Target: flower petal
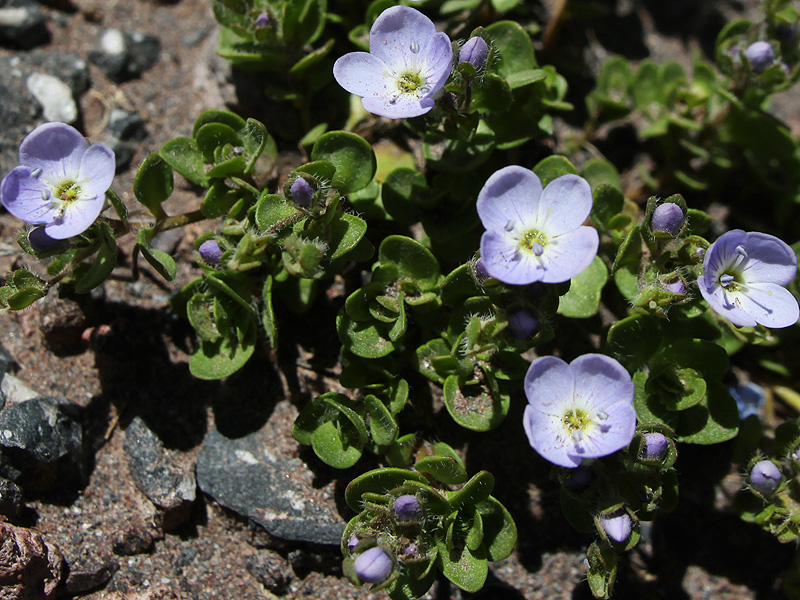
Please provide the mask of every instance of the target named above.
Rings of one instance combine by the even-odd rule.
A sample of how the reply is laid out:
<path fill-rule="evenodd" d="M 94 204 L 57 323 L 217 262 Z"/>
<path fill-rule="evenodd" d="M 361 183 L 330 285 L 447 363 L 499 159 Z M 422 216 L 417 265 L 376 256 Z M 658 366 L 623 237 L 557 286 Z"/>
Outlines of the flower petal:
<path fill-rule="evenodd" d="M 706 272 L 706 276 L 698 278 L 697 283 L 702 296 L 713 310 L 728 320 L 735 325 L 740 327 L 749 326 L 754 326 L 757 324 L 754 318 L 741 307 L 741 301 L 737 304 L 734 299 L 738 298 L 742 292 L 731 292 L 727 291 L 721 286 L 713 282 L 709 285 L 708 278 L 709 272 Z"/>
<path fill-rule="evenodd" d="M 499 170 L 489 177 L 479 194 L 477 202 L 477 211 L 485 229 L 502 231 L 509 223 L 516 229 L 532 228 L 538 225 L 537 219 L 539 199 L 542 192 L 542 183 L 532 171 L 519 166 L 508 166 Z"/>
<path fill-rule="evenodd" d="M 353 94 L 363 97 L 388 96 L 390 92 L 387 86 L 387 67 L 383 62 L 372 54 L 364 52 L 353 52 L 344 55 L 336 60 L 333 67 L 333 74 L 335 79 L 344 89 Z"/>
<path fill-rule="evenodd" d="M 431 88 L 427 95 L 433 95 L 443 87 L 450 75 L 453 62 L 453 53 L 452 44 L 446 33 L 438 32 L 428 41 L 427 45 L 420 50 L 420 61 L 423 68 L 422 75 L 425 77 L 427 85 Z"/>
<path fill-rule="evenodd" d="M 759 284 L 752 284 L 736 295 L 736 300 L 742 309 L 758 323 L 767 327 L 779 328 L 792 326 L 797 323 L 800 316 L 800 307 L 794 296 L 786 289 L 775 283 L 761 283 Z"/>
<path fill-rule="evenodd" d="M 485 270 L 491 276 L 505 283 L 513 285 L 526 285 L 541 280 L 545 273 L 541 261 L 531 254 L 518 251 L 518 241 L 505 233 L 507 232 L 486 231 L 481 238 L 481 256 Z"/>
<path fill-rule="evenodd" d="M 747 233 L 747 241 L 745 247 L 748 257 L 744 270 L 744 277 L 746 281 L 770 283 L 781 285 L 786 285 L 794 279 L 797 273 L 797 256 L 790 246 L 775 236 L 758 232 Z"/>
<path fill-rule="evenodd" d="M 81 189 L 82 196 L 87 197 L 103 196 L 110 187 L 114 178 L 116 165 L 114 151 L 101 144 L 94 144 L 89 147 L 83 155 L 80 168 L 80 177 L 79 182 Z"/>
<path fill-rule="evenodd" d="M 731 230 L 719 237 L 707 250 L 704 259 L 704 277 L 707 289 L 712 290 L 719 275 L 738 255 L 736 248 L 740 245 L 744 246 L 747 242 L 747 234 L 741 230 Z"/>
<path fill-rule="evenodd" d="M 634 385 L 631 377 L 627 370 L 617 361 L 607 356 L 600 354 L 587 354 L 574 359 L 570 365 L 575 381 L 575 396 L 579 406 L 583 406 L 587 412 L 593 413 L 599 410 L 607 410 L 607 407 L 619 402 L 632 406 L 634 395 Z"/>
<path fill-rule="evenodd" d="M 568 468 L 579 467 L 583 459 L 575 454 L 575 445 L 571 438 L 567 435 L 566 430 L 559 421 L 536 410 L 529 404 L 525 409 L 523 417 L 523 427 L 528 438 L 529 443 L 534 450 L 551 463 Z"/>
<path fill-rule="evenodd" d="M 576 276 L 591 264 L 598 251 L 599 243 L 599 234 L 594 228 L 587 226 L 582 226 L 577 229 L 561 235 L 549 241 L 541 258 L 544 266 L 544 271 L 541 281 L 545 283 L 558 283 L 566 281 Z"/>
<path fill-rule="evenodd" d="M 26 166 L 17 166 L 0 182 L 0 200 L 9 213 L 15 217 L 27 223 L 34 224 L 41 224 L 50 222 L 58 216 L 58 211 L 50 200 L 43 200 L 42 192 L 49 194 L 48 188 L 37 178 L 31 177 L 31 169 Z"/>
<path fill-rule="evenodd" d="M 375 21 L 370 31 L 370 53 L 380 59 L 390 67 L 398 66 L 404 67 L 416 59 L 412 57 L 419 52 L 426 41 L 437 33 L 434 23 L 426 16 L 418 10 L 404 6 L 393 6 L 383 11 Z"/>
<path fill-rule="evenodd" d="M 531 406 L 538 411 L 550 415 L 561 415 L 564 405 L 572 403 L 575 387 L 574 372 L 566 362 L 556 357 L 550 356 L 546 356 L 535 359 L 531 364 L 525 376 L 524 387 L 526 395 Z"/>
<path fill-rule="evenodd" d="M 576 175 L 568 174 L 557 178 L 549 183 L 544 190 L 538 203 L 538 222 L 546 236 L 550 237 L 559 235 L 573 230 L 582 225 L 590 213 L 593 204 L 591 188 L 586 180 Z"/>
<path fill-rule="evenodd" d="M 636 427 L 636 412 L 632 403 L 619 402 L 605 407 L 604 411 L 607 416 L 604 420 L 595 422 L 592 426 L 585 431 L 580 446 L 580 451 L 575 453 L 575 458 L 581 457 L 586 458 L 596 458 L 609 455 L 629 445 L 633 438 Z"/>
<path fill-rule="evenodd" d="M 19 148 L 19 158 L 20 164 L 34 169 L 41 168 L 43 172 L 41 176 L 45 183 L 52 180 L 61 181 L 76 178 L 79 171 L 82 157 L 88 146 L 88 142 L 77 130 L 70 126 L 59 122 L 50 122 L 39 126 L 24 139 Z"/>
<path fill-rule="evenodd" d="M 103 208 L 105 199 L 103 195 L 91 198 L 85 198 L 75 201 L 64 209 L 63 215 L 59 218 L 49 223 L 45 227 L 45 233 L 50 237 L 54 239 L 66 239 L 84 232 L 96 220 Z"/>
<path fill-rule="evenodd" d="M 387 96 L 381 97 L 366 97 L 362 98 L 362 104 L 367 111 L 373 114 L 389 118 L 409 118 L 419 116 L 428 112 L 432 109 L 435 104 L 434 100 L 430 98 L 424 98 L 420 99 L 410 94 L 402 94 L 396 97 Z"/>

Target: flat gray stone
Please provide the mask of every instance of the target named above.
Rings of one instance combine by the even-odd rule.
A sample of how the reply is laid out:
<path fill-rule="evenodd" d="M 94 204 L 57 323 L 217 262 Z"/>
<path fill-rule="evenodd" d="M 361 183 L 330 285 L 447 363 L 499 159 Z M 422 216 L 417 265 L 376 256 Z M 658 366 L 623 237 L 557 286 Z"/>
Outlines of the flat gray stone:
<path fill-rule="evenodd" d="M 199 488 L 222 505 L 256 522 L 273 535 L 282 539 L 336 545 L 340 544 L 345 522 L 336 509 L 332 485 L 320 489 L 313 486 L 313 475 L 302 461 L 296 458 L 282 458 L 272 454 L 269 426 L 265 426 L 259 431 L 237 439 L 228 439 L 215 429 L 208 434 L 199 455 L 196 469 Z"/>

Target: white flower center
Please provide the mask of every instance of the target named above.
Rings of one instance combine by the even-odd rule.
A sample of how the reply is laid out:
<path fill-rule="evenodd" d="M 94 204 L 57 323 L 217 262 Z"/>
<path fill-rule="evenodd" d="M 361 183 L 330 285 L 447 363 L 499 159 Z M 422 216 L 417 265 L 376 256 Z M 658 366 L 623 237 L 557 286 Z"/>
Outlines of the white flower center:
<path fill-rule="evenodd" d="M 519 249 L 525 252 L 532 254 L 537 257 L 541 257 L 549 240 L 543 233 L 534 229 L 532 229 L 525 232 L 519 239 Z"/>

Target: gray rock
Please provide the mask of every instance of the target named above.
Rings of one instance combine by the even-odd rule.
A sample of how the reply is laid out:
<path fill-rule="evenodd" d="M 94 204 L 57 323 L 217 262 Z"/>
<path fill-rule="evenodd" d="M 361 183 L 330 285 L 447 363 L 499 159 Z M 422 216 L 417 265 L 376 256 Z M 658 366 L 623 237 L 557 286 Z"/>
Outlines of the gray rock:
<path fill-rule="evenodd" d="M 4 466 L 0 460 L 0 475 L 13 481 L 28 494 L 37 494 L 64 489 L 65 484 L 83 481 L 85 476 L 82 427 L 78 407 L 61 398 L 38 397 L 5 407 L 0 413 L 0 451 L 8 461 Z"/>
<path fill-rule="evenodd" d="M 313 475 L 302 461 L 296 458 L 281 458 L 270 453 L 272 435 L 266 426 L 259 431 L 237 439 L 228 439 L 215 429 L 208 434 L 198 457 L 197 478 L 199 488 L 222 505 L 253 520 L 274 536 L 293 541 L 303 541 L 335 545 L 340 543 L 345 523 L 337 511 L 331 490 L 314 488 Z"/>
<path fill-rule="evenodd" d="M 5 402 L 9 405 L 19 403 L 37 397 L 38 393 L 32 389 L 16 376 L 7 372 L 0 383 L 0 397 L 5 398 Z"/>
<path fill-rule="evenodd" d="M 291 573 L 291 569 L 289 563 L 278 554 L 270 551 L 258 551 L 246 557 L 245 562 L 245 568 L 250 574 L 270 592 L 276 595 L 282 595 L 287 589 L 292 580 Z"/>
<path fill-rule="evenodd" d="M 0 96 L 3 100 L 0 106 L 0 129 L 3 133 L 0 137 L 0 173 L 6 173 L 18 164 L 18 147 L 23 138 L 42 122 L 41 107 L 25 84 L 32 73 L 41 73 L 56 76 L 70 87 L 73 96 L 77 97 L 88 89 L 89 83 L 88 65 L 77 54 L 69 52 L 34 51 L 0 56 Z"/>
<path fill-rule="evenodd" d="M 23 505 L 23 497 L 22 490 L 14 483 L 7 479 L 0 477 L 0 515 L 11 518 L 18 516 Z"/>
<path fill-rule="evenodd" d="M 157 37 L 137 32 L 128 34 L 117 29 L 107 29 L 101 34 L 97 49 L 89 52 L 89 60 L 98 66 L 110 80 L 120 82 L 135 78 L 150 68 L 158 60 L 160 53 L 160 43 Z"/>
<path fill-rule="evenodd" d="M 45 17 L 38 3 L 34 0 L 0 0 L 0 43 L 24 49 L 35 47 L 48 41 L 50 36 L 45 23 Z"/>
<path fill-rule="evenodd" d="M 167 451 L 159 438 L 147 426 L 141 418 L 136 417 L 126 429 L 124 447 L 127 455 L 131 474 L 136 485 L 163 514 L 162 528 L 166 531 L 171 531 L 185 522 L 190 515 L 191 509 L 196 497 L 196 483 L 192 469 L 179 464 L 174 454 Z"/>
<path fill-rule="evenodd" d="M 76 123 L 78 116 L 78 108 L 69 86 L 58 78 L 44 73 L 34 72 L 26 79 L 26 87 L 42 107 L 42 112 L 45 119 L 49 121 L 59 121 L 70 124 Z"/>
<path fill-rule="evenodd" d="M 135 112 L 131 112 L 118 108 L 114 108 L 109 113 L 108 121 L 102 139 L 97 140 L 114 151 L 117 170 L 121 171 L 128 167 L 134 155 L 138 148 L 139 144 L 146 136 L 144 119 Z"/>
<path fill-rule="evenodd" d="M 69 568 L 64 587 L 67 593 L 81 595 L 105 585 L 119 568 L 119 562 L 110 552 L 101 545 L 90 543 L 82 543 L 84 539 L 79 539 L 76 543 L 64 548 L 64 558 Z"/>

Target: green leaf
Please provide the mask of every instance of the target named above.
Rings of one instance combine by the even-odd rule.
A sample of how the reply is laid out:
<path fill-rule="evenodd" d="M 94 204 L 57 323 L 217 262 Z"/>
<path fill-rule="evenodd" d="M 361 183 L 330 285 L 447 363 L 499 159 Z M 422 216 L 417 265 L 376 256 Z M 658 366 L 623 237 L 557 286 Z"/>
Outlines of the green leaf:
<path fill-rule="evenodd" d="M 365 406 L 370 418 L 369 425 L 370 432 L 375 443 L 381 446 L 387 446 L 393 443 L 397 438 L 399 430 L 397 423 L 385 404 L 372 394 L 365 395 Z"/>
<path fill-rule="evenodd" d="M 606 350 L 630 370 L 639 370 L 643 365 L 647 364 L 660 345 L 662 333 L 660 319 L 649 315 L 634 315 L 625 318 L 613 324 L 609 330 L 607 339 Z"/>
<path fill-rule="evenodd" d="M 496 74 L 490 72 L 485 74 L 473 84 L 470 108 L 472 112 L 497 114 L 506 112 L 510 108 L 513 98 L 510 85 L 504 78 Z M 534 73 L 539 71 L 528 71 Z"/>
<path fill-rule="evenodd" d="M 273 284 L 273 275 L 266 275 L 261 297 L 262 301 L 261 319 L 261 323 L 264 329 L 271 347 L 277 349 L 278 341 L 278 336 L 277 323 L 274 312 L 272 292 Z"/>
<path fill-rule="evenodd" d="M 626 225 L 631 219 L 621 223 L 617 217 L 622 217 L 621 213 L 624 205 L 624 197 L 622 193 L 618 188 L 611 185 L 601 183 L 593 190 L 593 203 L 591 215 L 596 224 L 604 231 Z"/>
<path fill-rule="evenodd" d="M 237 132 L 229 126 L 222 123 L 213 122 L 205 124 L 198 129 L 194 135 L 198 150 L 203 154 L 206 163 L 211 163 L 215 162 L 215 153 L 217 149 L 227 145 L 234 146 L 240 146 L 241 140 Z"/>
<path fill-rule="evenodd" d="M 247 160 L 243 173 L 250 174 L 254 167 L 256 162 L 262 153 L 266 150 L 271 155 L 277 155 L 277 150 L 274 139 L 268 134 L 264 124 L 252 118 L 248 118 L 244 127 L 240 132 L 244 150 Z"/>
<path fill-rule="evenodd" d="M 426 143 L 422 146 L 427 166 L 438 171 L 450 173 L 462 173 L 473 170 L 486 162 L 495 148 L 495 133 L 486 120 L 480 120 L 474 135 L 467 139 L 448 139 L 434 144 Z"/>
<path fill-rule="evenodd" d="M 404 225 L 409 225 L 419 220 L 419 208 L 422 203 L 421 199 L 427 188 L 425 176 L 415 169 L 400 167 L 390 172 L 382 185 L 381 196 L 383 205 L 391 217 Z"/>
<path fill-rule="evenodd" d="M 274 227 L 285 220 L 299 212 L 298 208 L 281 195 L 275 194 L 270 194 L 265 191 L 258 200 L 255 210 L 255 217 L 256 225 L 262 233 Z M 275 231 L 276 234 L 283 229 L 287 228 L 291 223 L 286 221 L 283 227 Z"/>
<path fill-rule="evenodd" d="M 547 75 L 546 71 L 539 69 L 526 69 L 515 72 L 506 78 L 508 85 L 511 90 L 516 90 L 523 87 L 546 79 Z"/>
<path fill-rule="evenodd" d="M 206 293 L 195 293 L 189 300 L 186 305 L 186 310 L 188 319 L 197 336 L 204 342 L 215 342 L 222 337 L 214 322 L 213 307 L 213 296 Z"/>
<path fill-rule="evenodd" d="M 610 162 L 604 159 L 598 158 L 589 160 L 583 167 L 582 172 L 583 177 L 589 182 L 593 191 L 602 185 L 610 186 L 618 190 L 621 188 L 620 176 L 615 166 Z"/>
<path fill-rule="evenodd" d="M 340 419 L 333 421 L 328 421 L 321 424 L 315 429 L 312 435 L 312 447 L 316 455 L 329 466 L 339 469 L 345 469 L 354 465 L 361 457 L 363 445 L 357 442 L 357 436 L 353 435 L 352 427 L 348 426 L 349 422 L 345 419 Z"/>
<path fill-rule="evenodd" d="M 311 157 L 313 161 L 323 160 L 332 163 L 336 169 L 332 184 L 343 194 L 354 192 L 366 187 L 372 180 L 375 174 L 377 166 L 375 155 L 369 143 L 358 135 L 352 133 L 340 131 L 326 133 L 319 137 L 312 148 Z"/>
<path fill-rule="evenodd" d="M 138 248 L 145 260 L 167 281 L 171 281 L 175 278 L 177 267 L 175 260 L 168 254 L 162 251 L 150 247 L 150 241 L 152 234 L 152 229 L 145 228 L 139 231 L 138 240 Z"/>
<path fill-rule="evenodd" d="M 367 230 L 367 223 L 362 219 L 354 215 L 347 213 L 340 213 L 336 219 L 331 224 L 329 243 L 330 260 L 335 260 L 343 256 L 355 248 L 364 236 Z"/>
<path fill-rule="evenodd" d="M 557 312 L 567 317 L 574 318 L 588 318 L 598 313 L 602 290 L 608 279 L 608 271 L 600 256 L 595 256 L 593 262 L 585 269 L 571 280 L 569 291 L 565 295 L 560 297 Z"/>
<path fill-rule="evenodd" d="M 439 542 L 438 547 L 439 552 L 437 558 L 437 562 L 442 573 L 453 583 L 464 590 L 470 592 L 476 592 L 482 588 L 488 574 L 488 564 L 485 549 L 482 545 L 475 551 L 469 549 L 466 545 L 461 548 L 455 548 L 449 550 L 444 542 Z"/>
<path fill-rule="evenodd" d="M 735 401 L 731 396 L 725 385 L 718 381 L 709 381 L 707 392 L 708 398 L 707 402 L 689 409 L 680 413 L 680 420 L 675 429 L 680 442 L 708 445 L 724 442 L 736 436 L 738 432 L 739 422 L 738 410 Z"/>
<path fill-rule="evenodd" d="M 417 461 L 414 466 L 417 471 L 431 475 L 439 481 L 446 484 L 458 484 L 465 483 L 469 478 L 467 473 L 463 466 L 453 458 L 445 456 L 427 456 Z"/>
<path fill-rule="evenodd" d="M 345 490 L 345 499 L 348 506 L 359 513 L 362 509 L 362 495 L 367 492 L 379 494 L 384 494 L 409 483 L 426 483 L 427 479 L 421 474 L 405 469 L 386 467 L 370 471 L 359 476 L 352 480 Z"/>
<path fill-rule="evenodd" d="M 226 125 L 231 129 L 235 131 L 239 131 L 245 127 L 245 120 L 235 113 L 228 111 L 216 109 L 211 109 L 205 111 L 198 116 L 193 126 L 192 136 L 196 137 L 199 130 L 205 125 L 211 123 L 218 123 Z"/>
<path fill-rule="evenodd" d="M 438 262 L 432 253 L 418 242 L 408 237 L 397 235 L 392 235 L 385 238 L 379 248 L 379 259 L 382 264 L 393 264 L 397 266 L 400 277 L 409 279 L 417 283 L 422 290 L 429 290 L 437 287 L 441 277 Z"/>
<path fill-rule="evenodd" d="M 136 198 L 142 204 L 157 218 L 163 215 L 161 205 L 171 194 L 173 190 L 173 170 L 158 153 L 152 153 L 147 156 L 139 167 L 134 180 L 133 191 Z"/>
<path fill-rule="evenodd" d="M 201 206 L 201 210 L 207 218 L 212 219 L 226 215 L 230 210 L 241 198 L 241 192 L 237 190 L 232 190 L 226 185 L 224 181 L 216 181 L 210 187 L 205 197 Z"/>
<path fill-rule="evenodd" d="M 517 74 L 537 67 L 533 44 L 528 34 L 516 21 L 497 21 L 484 29 L 485 35 L 496 48 L 498 59 L 496 69 L 507 80 L 514 78 Z"/>
<path fill-rule="evenodd" d="M 543 186 L 547 186 L 553 180 L 563 175 L 570 174 L 579 175 L 578 169 L 564 156 L 558 155 L 552 155 L 542 160 L 534 166 L 532 170 L 540 179 Z"/>
<path fill-rule="evenodd" d="M 483 540 L 489 561 L 499 561 L 508 557 L 512 552 L 517 540 L 517 529 L 513 519 L 507 509 L 497 500 L 490 495 L 488 498 L 475 504 L 476 509 L 480 513 L 483 524 Z"/>
<path fill-rule="evenodd" d="M 256 330 L 254 319 L 243 316 L 236 323 L 237 334 L 230 336 L 225 336 L 215 342 L 202 342 L 200 347 L 190 356 L 189 365 L 191 375 L 204 380 L 218 380 L 230 376 L 244 366 L 255 350 Z"/>
<path fill-rule="evenodd" d="M 205 161 L 203 155 L 199 150 L 194 139 L 179 137 L 165 143 L 159 150 L 159 154 L 167 164 L 191 182 L 204 187 L 209 187 L 209 179 L 205 169 Z"/>
<path fill-rule="evenodd" d="M 474 506 L 490 497 L 491 492 L 494 488 L 495 482 L 494 476 L 489 471 L 480 471 L 471 478 L 460 490 L 448 493 L 448 500 L 453 508 L 459 508 L 463 506 Z"/>
<path fill-rule="evenodd" d="M 363 358 L 373 359 L 388 355 L 394 350 L 394 345 L 388 338 L 388 332 L 385 336 L 373 322 L 353 321 L 342 308 L 337 315 L 336 325 L 339 338 L 346 348 L 354 354 Z"/>
<path fill-rule="evenodd" d="M 86 293 L 103 283 L 112 272 L 117 263 L 117 247 L 113 237 L 109 234 L 110 239 L 106 238 L 100 247 L 91 266 L 76 283 L 75 289 L 76 293 Z"/>
<path fill-rule="evenodd" d="M 489 389 L 483 383 L 469 384 L 462 383 L 459 375 L 454 374 L 447 377 L 444 384 L 444 396 L 446 409 L 453 419 L 461 426 L 474 431 L 488 431 L 500 425 L 507 414 L 510 404 L 509 395 L 496 393 Z"/>

